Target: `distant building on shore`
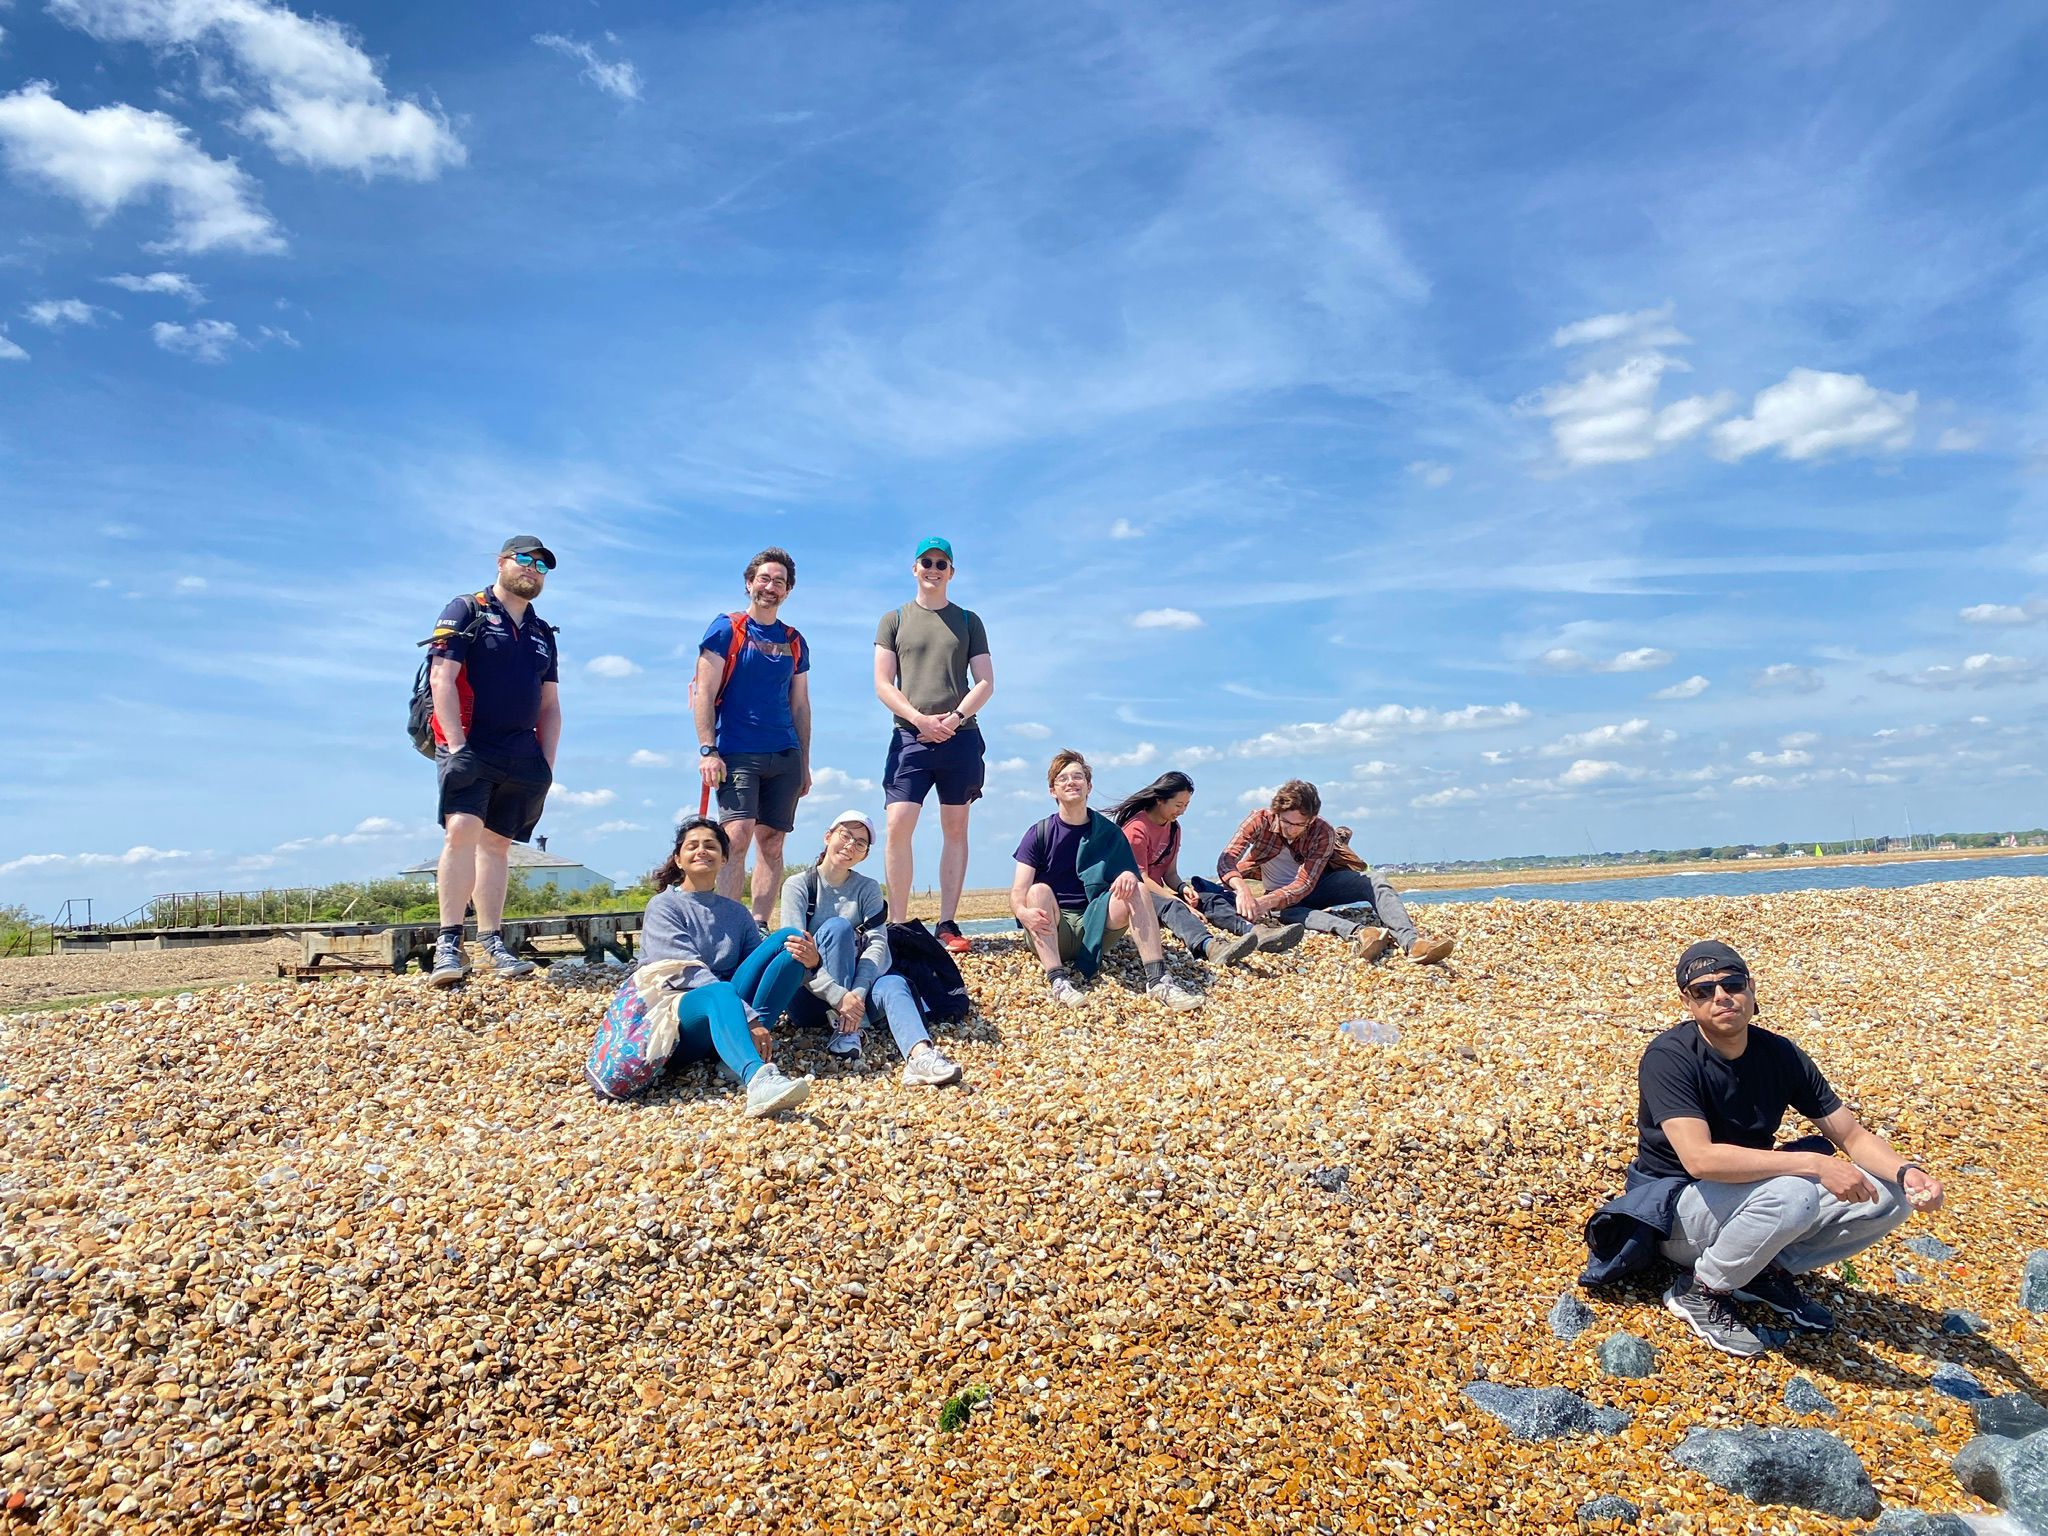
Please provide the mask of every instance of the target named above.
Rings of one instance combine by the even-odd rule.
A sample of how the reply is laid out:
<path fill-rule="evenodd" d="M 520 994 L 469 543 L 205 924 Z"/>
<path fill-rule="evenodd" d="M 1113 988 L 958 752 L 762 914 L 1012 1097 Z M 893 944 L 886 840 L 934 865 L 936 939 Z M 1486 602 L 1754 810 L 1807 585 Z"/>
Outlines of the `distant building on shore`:
<path fill-rule="evenodd" d="M 544 835 L 532 846 L 513 844 L 508 861 L 513 872 L 523 877 L 528 886 L 552 884 L 564 892 L 599 891 L 610 893 L 615 887 L 610 878 L 558 854 L 548 852 Z M 431 883 L 437 879 L 437 857 L 399 870 L 400 878 Z"/>

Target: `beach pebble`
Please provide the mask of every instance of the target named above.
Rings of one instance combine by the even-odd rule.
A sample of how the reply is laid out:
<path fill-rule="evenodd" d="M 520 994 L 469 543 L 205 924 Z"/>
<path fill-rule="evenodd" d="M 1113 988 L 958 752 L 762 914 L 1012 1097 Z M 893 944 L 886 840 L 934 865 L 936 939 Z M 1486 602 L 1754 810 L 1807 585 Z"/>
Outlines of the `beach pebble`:
<path fill-rule="evenodd" d="M 1575 1511 L 1575 1518 L 1581 1528 L 1591 1532 L 1617 1531 L 1636 1525 L 1642 1516 L 1639 1506 L 1624 1497 L 1612 1494 L 1603 1494 L 1580 1504 Z"/>
<path fill-rule="evenodd" d="M 1639 1378 L 1654 1374 L 1656 1366 L 1656 1352 L 1648 1341 L 1632 1333 L 1617 1331 L 1604 1338 L 1598 1347 L 1597 1356 L 1601 1370 L 1610 1377 Z"/>
<path fill-rule="evenodd" d="M 1595 1315 L 1588 1305 L 1572 1294 L 1566 1292 L 1558 1297 L 1547 1314 L 1548 1325 L 1555 1336 L 1568 1341 L 1576 1338 L 1595 1323 Z"/>

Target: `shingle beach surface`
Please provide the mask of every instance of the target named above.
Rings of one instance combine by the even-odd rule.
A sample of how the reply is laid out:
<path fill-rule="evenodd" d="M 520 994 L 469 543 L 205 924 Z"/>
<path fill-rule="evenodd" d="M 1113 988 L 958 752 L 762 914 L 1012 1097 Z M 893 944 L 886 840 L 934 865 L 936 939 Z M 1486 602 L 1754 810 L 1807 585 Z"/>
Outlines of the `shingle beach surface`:
<path fill-rule="evenodd" d="M 1799 1428 L 1785 1386 L 1804 1375 L 1840 1412 L 1826 1427 L 1860 1457 L 1886 1507 L 1978 1511 L 1949 1464 L 1975 1431 L 1972 1409 L 1927 1385 L 1937 1362 L 1966 1365 L 1993 1395 L 2048 1389 L 2048 1318 L 2020 1306 L 2020 1270 L 2048 1229 L 2048 880 L 1991 879 L 1914 888 L 1627 904 L 1497 903 L 1429 908 L 1428 924 L 1459 941 L 1450 967 L 1359 966 L 1329 940 L 1216 977 L 1202 1013 L 1170 1016 L 1110 979 L 1081 1011 L 1054 1011 L 1017 938 L 979 941 L 964 966 L 981 1017 L 941 1037 L 967 1070 L 965 1090 L 904 1090 L 884 1038 L 865 1072 L 836 1070 L 810 1038 L 784 1047 L 784 1064 L 820 1077 L 799 1114 L 749 1122 L 702 1068 L 625 1107 L 595 1101 L 579 1070 L 616 972 L 432 993 L 414 976 L 245 985 L 203 994 L 0 1019 L 0 1529 L 214 1530 L 1287 1531 L 1572 1532 L 1578 1508 L 1608 1493 L 1642 1506 L 1641 1531 L 1835 1532 L 1858 1528 L 1810 1510 L 1750 1504 L 1670 1458 L 1691 1429 Z M 1661 1309 L 1654 1282 L 1591 1298 L 1593 1328 L 1567 1340 L 1546 1319 L 1584 1262 L 1579 1228 L 1633 1152 L 1634 1066 L 1649 1035 L 1677 1018 L 1670 965 L 1684 943 L 1707 935 L 1736 943 L 1759 976 L 1765 1022 L 1805 1043 L 1859 1113 L 1946 1179 L 1952 1202 L 1874 1249 L 1855 1284 L 1815 1277 L 1844 1329 L 1744 1363 L 1706 1350 Z M 1567 1391 L 1632 1416 L 1621 1431 L 1523 1444 L 1463 1394 L 1479 1381 Z M 1655 1376 L 1608 1377 L 1595 1346 L 1624 1329 L 1656 1346 Z M 1396 1045 L 1356 1046 L 1336 1033 L 1352 1017 L 1398 1025 Z M 936 1428 L 941 1404 L 976 1386 L 990 1393 L 951 1434 Z M 1955 1247 L 1936 1265 L 1902 1247 L 1917 1232 Z M 1982 1335 L 1942 1333 L 1949 1309 L 1982 1317 Z"/>

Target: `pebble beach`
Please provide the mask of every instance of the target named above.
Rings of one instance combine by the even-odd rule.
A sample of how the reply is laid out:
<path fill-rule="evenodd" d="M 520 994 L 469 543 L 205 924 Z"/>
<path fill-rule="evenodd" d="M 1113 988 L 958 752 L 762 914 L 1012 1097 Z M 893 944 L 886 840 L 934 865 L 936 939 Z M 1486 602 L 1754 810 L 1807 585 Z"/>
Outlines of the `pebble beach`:
<path fill-rule="evenodd" d="M 1976 1420 L 1935 1374 L 1961 1366 L 1989 1393 L 2048 1397 L 2048 1315 L 2021 1305 L 2022 1266 L 2048 1235 L 2048 880 L 1995 878 L 1919 887 L 1629 903 L 1496 902 L 1428 907 L 1427 927 L 1458 939 L 1450 965 L 1361 964 L 1328 939 L 1212 976 L 1168 944 L 1176 974 L 1209 990 L 1202 1012 L 1170 1016 L 1139 996 L 1129 952 L 1080 1010 L 1054 1010 L 1019 936 L 980 940 L 963 965 L 978 1017 L 939 1033 L 965 1087 L 905 1090 L 886 1037 L 872 1036 L 864 1069 L 831 1063 L 820 1036 L 784 1036 L 777 1060 L 819 1081 L 794 1115 L 744 1121 L 733 1090 L 694 1067 L 629 1106 L 595 1100 L 580 1066 L 618 972 L 558 965 L 547 979 L 431 992 L 416 975 L 252 984 L 0 1019 L 0 1529 L 91 1530 L 1006 1532 L 1568 1532 L 1603 1494 L 1640 1508 L 1640 1530 L 1705 1533 L 1861 1531 L 1869 1522 L 1747 1500 L 1672 1459 L 1695 1428 L 1824 1428 L 1859 1457 L 1885 1509 L 1989 1514 L 1950 1469 Z M 1757 976 L 1764 1023 L 1801 1041 L 1861 1117 L 1946 1180 L 1950 1201 L 1812 1286 L 1843 1326 L 1745 1363 L 1708 1351 L 1659 1306 L 1657 1283 L 1582 1297 L 1593 1321 L 1569 1339 L 1549 1319 L 1585 1260 L 1580 1228 L 1634 1151 L 1635 1066 L 1647 1038 L 1679 1017 L 1669 967 L 1687 941 L 1712 935 L 1742 949 Z M 1523 1442 L 1466 1393 L 1474 1383 L 1570 1390 L 1620 1426 Z M 1647 1375 L 1608 1375 L 1600 1348 L 1620 1331 L 1648 1342 Z M 1356 1044 L 1337 1029 L 1352 1018 L 1394 1026 L 1392 1044 Z"/>

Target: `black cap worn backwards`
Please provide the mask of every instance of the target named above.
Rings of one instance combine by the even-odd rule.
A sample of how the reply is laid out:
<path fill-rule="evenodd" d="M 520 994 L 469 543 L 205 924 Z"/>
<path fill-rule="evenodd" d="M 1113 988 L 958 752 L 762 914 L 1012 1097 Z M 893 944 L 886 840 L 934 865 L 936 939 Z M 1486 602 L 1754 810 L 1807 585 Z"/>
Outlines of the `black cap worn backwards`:
<path fill-rule="evenodd" d="M 559 568 L 559 562 L 553 552 L 546 547 L 539 538 L 531 535 L 519 535 L 508 539 L 501 548 L 501 556 L 532 553 L 545 560 L 550 570 Z"/>
<path fill-rule="evenodd" d="M 1728 972 L 1746 977 L 1750 974 L 1746 963 L 1737 951 L 1727 944 L 1717 941 L 1700 941 L 1686 948 L 1678 960 L 1676 970 L 1677 983 L 1680 988 L 1689 987 L 1701 976 L 1718 976 Z"/>

